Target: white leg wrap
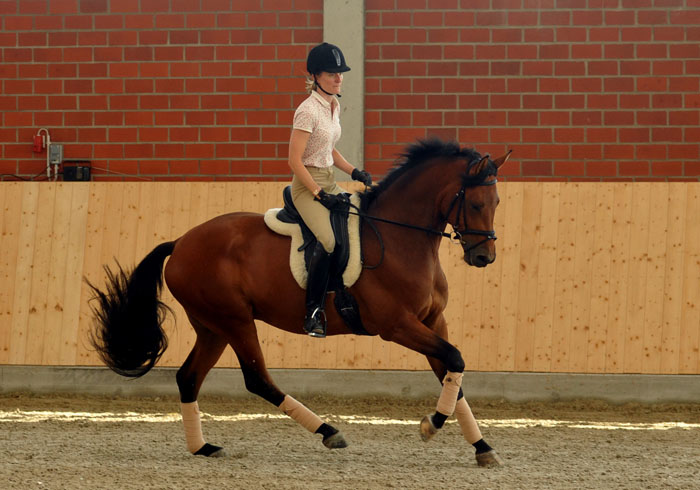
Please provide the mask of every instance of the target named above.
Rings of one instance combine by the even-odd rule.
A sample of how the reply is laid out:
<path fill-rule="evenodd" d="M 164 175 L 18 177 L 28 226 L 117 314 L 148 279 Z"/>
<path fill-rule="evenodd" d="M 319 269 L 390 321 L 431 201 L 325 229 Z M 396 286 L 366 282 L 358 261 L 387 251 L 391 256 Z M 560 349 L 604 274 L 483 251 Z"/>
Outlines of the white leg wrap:
<path fill-rule="evenodd" d="M 468 443 L 473 444 L 483 438 L 474 416 L 465 398 L 463 397 L 457 401 L 455 409 L 455 414 L 464 437 Z"/>
<path fill-rule="evenodd" d="M 448 371 L 443 381 L 443 386 L 437 405 L 437 411 L 444 415 L 449 416 L 453 414 L 461 385 L 463 373 L 456 373 Z"/>
<path fill-rule="evenodd" d="M 195 453 L 205 445 L 205 441 L 202 433 L 200 413 L 197 401 L 189 403 L 181 403 L 181 410 L 187 446 L 188 450 L 193 454 Z"/>
<path fill-rule="evenodd" d="M 302 404 L 289 395 L 286 395 L 280 407 L 282 411 L 309 431 L 313 433 L 323 424 L 323 421 L 315 414 Z"/>

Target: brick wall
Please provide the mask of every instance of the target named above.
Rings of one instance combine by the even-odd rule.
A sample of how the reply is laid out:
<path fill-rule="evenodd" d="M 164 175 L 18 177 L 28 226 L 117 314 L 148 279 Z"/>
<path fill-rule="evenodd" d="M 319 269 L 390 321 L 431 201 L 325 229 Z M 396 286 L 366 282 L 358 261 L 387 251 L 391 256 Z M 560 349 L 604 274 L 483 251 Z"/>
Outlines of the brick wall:
<path fill-rule="evenodd" d="M 700 180 L 700 0 L 366 0 L 366 167 L 377 176 L 385 173 L 403 147 L 418 137 L 434 134 L 495 154 L 514 148 L 513 163 L 503 170 L 508 179 L 567 180 Z M 65 159 L 92 159 L 97 179 L 289 179 L 286 155 L 292 111 L 303 98 L 304 59 L 309 48 L 322 40 L 323 0 L 0 0 L 0 147 L 0 173 L 30 177 L 43 171 L 46 157 L 31 153 L 31 139 L 39 127 L 49 127 L 54 142 L 65 143 Z"/>
<path fill-rule="evenodd" d="M 32 136 L 41 127 L 50 128 L 52 141 L 64 143 L 64 159 L 92 159 L 96 179 L 170 179 L 181 180 L 244 179 L 259 180 L 290 172 L 285 158 L 294 108 L 305 98 L 303 77 L 308 49 L 323 39 L 323 0 L 0 0 L 2 19 L 0 36 L 2 92 L 0 96 L 2 156 L 0 174 L 36 175 L 45 168 L 45 156 L 31 153 Z"/>
<path fill-rule="evenodd" d="M 382 174 L 406 142 L 430 134 L 454 139 L 494 155 L 513 147 L 513 163 L 502 170 L 513 180 L 697 180 L 700 176 L 699 150 L 700 134 L 700 0 L 366 0 L 366 109 L 365 156 L 369 171 Z"/>

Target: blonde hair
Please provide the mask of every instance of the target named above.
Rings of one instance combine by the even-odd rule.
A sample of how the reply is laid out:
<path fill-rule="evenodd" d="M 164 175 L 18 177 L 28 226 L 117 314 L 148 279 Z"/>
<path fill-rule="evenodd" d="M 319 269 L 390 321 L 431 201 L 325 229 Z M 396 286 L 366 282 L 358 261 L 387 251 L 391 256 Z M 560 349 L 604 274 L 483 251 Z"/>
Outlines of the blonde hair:
<path fill-rule="evenodd" d="M 309 94 L 317 88 L 316 80 L 312 77 L 314 76 L 309 77 L 307 76 L 305 80 L 305 89 L 308 94 Z"/>

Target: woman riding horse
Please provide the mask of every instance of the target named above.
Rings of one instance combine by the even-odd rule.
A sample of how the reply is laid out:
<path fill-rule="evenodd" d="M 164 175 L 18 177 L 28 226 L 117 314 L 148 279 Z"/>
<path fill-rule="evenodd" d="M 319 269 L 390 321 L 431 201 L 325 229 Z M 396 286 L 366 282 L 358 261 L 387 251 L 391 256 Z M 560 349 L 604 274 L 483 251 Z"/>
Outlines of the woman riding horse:
<path fill-rule="evenodd" d="M 347 446 L 340 432 L 275 385 L 267 369 L 258 336 L 256 320 L 292 333 L 302 334 L 298 320 L 303 314 L 303 292 L 292 275 L 288 259 L 290 238 L 270 231 L 260 213 L 238 212 L 216 217 L 192 229 L 179 238 L 156 246 L 132 271 L 109 271 L 106 293 L 94 287 L 96 324 L 91 341 L 107 366 L 121 375 L 136 377 L 146 374 L 156 363 L 167 347 L 167 337 L 162 327 L 167 307 L 159 298 L 164 279 L 174 298 L 182 305 L 197 335 L 194 347 L 176 374 L 187 446 L 192 455 L 223 456 L 223 448 L 205 442 L 197 399 L 202 383 L 227 346 L 231 346 L 237 356 L 247 389 L 278 407 L 310 432 L 321 435 L 328 449 Z M 496 260 L 494 218 L 499 200 L 495 185 L 498 168 L 508 159 L 508 154 L 494 160 L 458 145 L 435 140 L 420 142 L 408 148 L 401 163 L 374 187 L 362 194 L 361 213 L 376 226 L 362 226 L 361 239 L 364 261 L 376 267 L 366 269 L 349 289 L 356 300 L 365 331 L 424 355 L 443 387 L 434 413 L 425 417 L 420 425 L 421 436 L 427 442 L 454 412 L 465 439 L 475 447 L 478 465 L 485 466 L 500 463 L 498 456 L 483 438 L 460 387 L 466 364 L 459 350 L 448 341 L 448 330 L 444 312 L 448 298 L 448 284 L 440 263 L 438 250 L 448 224 L 454 228 L 453 238 L 463 249 L 466 264 L 482 268 Z M 328 309 L 328 335 L 347 335 L 353 333 L 338 313 Z"/>
<path fill-rule="evenodd" d="M 292 182 L 292 199 L 303 220 L 317 239 L 309 265 L 309 271 L 306 289 L 306 315 L 304 321 L 304 329 L 311 337 L 326 337 L 326 319 L 323 313 L 331 259 L 336 243 L 330 220 L 330 213 L 339 203 L 337 195 L 345 191 L 335 183 L 333 170 L 334 166 L 366 185 L 371 185 L 371 176 L 364 170 L 360 171 L 349 163 L 334 146 L 340 138 L 339 104 L 337 98 L 340 94 L 344 73 L 350 70 L 340 49 L 335 45 L 323 43 L 310 50 L 307 59 L 307 70 L 312 78 L 307 81 L 307 89 L 311 95 L 296 109 L 289 148 L 289 164 L 294 174 Z"/>

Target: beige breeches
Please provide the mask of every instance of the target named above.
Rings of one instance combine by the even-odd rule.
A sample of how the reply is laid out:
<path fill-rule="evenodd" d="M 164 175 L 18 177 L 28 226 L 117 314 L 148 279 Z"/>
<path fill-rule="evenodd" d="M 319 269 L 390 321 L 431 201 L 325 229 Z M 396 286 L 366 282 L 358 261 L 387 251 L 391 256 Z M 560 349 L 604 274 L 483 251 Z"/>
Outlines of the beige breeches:
<path fill-rule="evenodd" d="M 320 202 L 314 199 L 313 195 L 301 182 L 295 175 L 292 180 L 292 199 L 296 207 L 306 224 L 328 253 L 332 253 L 335 247 L 335 240 L 330 221 L 330 211 L 323 206 Z M 327 168 L 306 167 L 314 180 L 326 193 L 333 194 L 338 194 L 346 191 L 337 185 L 334 175 L 333 167 Z"/>

